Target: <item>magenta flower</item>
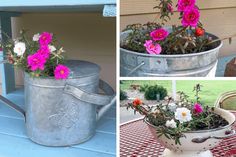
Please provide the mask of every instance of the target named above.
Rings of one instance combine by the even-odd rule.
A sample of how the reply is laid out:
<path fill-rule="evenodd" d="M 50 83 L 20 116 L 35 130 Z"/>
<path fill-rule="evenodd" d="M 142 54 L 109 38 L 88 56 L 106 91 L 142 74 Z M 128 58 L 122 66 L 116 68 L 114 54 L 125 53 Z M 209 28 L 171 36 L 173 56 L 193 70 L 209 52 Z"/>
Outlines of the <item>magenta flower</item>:
<path fill-rule="evenodd" d="M 48 32 L 43 32 L 40 36 L 39 41 L 40 45 L 47 45 L 51 43 L 52 39 L 52 34 Z"/>
<path fill-rule="evenodd" d="M 196 114 L 199 114 L 203 112 L 203 106 L 202 108 L 201 104 L 197 103 L 196 102 L 193 108 L 193 112 Z"/>
<path fill-rule="evenodd" d="M 169 32 L 162 28 L 155 30 L 150 33 L 150 35 L 154 41 L 159 41 L 163 40 L 168 36 Z"/>
<path fill-rule="evenodd" d="M 199 12 L 198 8 L 194 7 L 188 7 L 188 9 L 187 7 L 183 13 L 182 25 L 185 27 L 189 26 L 196 27 L 199 21 L 200 16 L 200 12 Z"/>
<path fill-rule="evenodd" d="M 60 79 L 67 79 L 69 75 L 70 71 L 68 67 L 60 64 L 58 66 L 57 64 L 56 70 L 55 68 L 54 73 L 55 79 L 59 80 Z"/>
<path fill-rule="evenodd" d="M 47 59 L 49 58 L 50 54 L 50 50 L 48 46 L 46 45 L 41 45 L 40 49 L 36 52 L 38 53 Z"/>
<path fill-rule="evenodd" d="M 174 11 L 174 9 L 170 3 L 169 3 L 167 7 L 169 11 L 169 12 L 173 13 Z"/>
<path fill-rule="evenodd" d="M 39 54 L 40 53 L 36 53 L 32 55 L 30 55 L 27 57 L 27 61 L 28 65 L 32 71 L 35 71 L 39 69 L 40 70 L 44 70 L 44 66 L 46 62 L 46 58 Z"/>
<path fill-rule="evenodd" d="M 146 51 L 150 54 L 155 55 L 160 54 L 162 50 L 161 46 L 158 44 L 156 44 L 154 45 L 152 40 L 146 40 L 145 44 L 143 45 L 146 47 Z"/>
<path fill-rule="evenodd" d="M 196 2 L 196 0 L 178 0 L 178 11 L 182 12 L 185 11 L 186 8 L 189 7 L 194 7 Z"/>

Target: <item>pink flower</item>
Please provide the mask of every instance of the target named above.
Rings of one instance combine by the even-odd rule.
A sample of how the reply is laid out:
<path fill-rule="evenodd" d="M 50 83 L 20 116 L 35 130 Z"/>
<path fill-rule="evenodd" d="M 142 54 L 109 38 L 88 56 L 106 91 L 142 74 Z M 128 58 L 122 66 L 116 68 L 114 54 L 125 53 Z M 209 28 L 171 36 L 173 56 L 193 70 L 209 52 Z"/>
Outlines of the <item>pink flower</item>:
<path fill-rule="evenodd" d="M 196 114 L 199 114 L 203 112 L 203 106 L 202 108 L 201 104 L 197 103 L 196 102 L 193 108 L 193 112 Z"/>
<path fill-rule="evenodd" d="M 60 79 L 67 79 L 69 75 L 70 71 L 68 67 L 60 64 L 58 65 L 57 65 L 56 69 L 54 71 L 55 79 L 59 80 Z"/>
<path fill-rule="evenodd" d="M 174 11 L 174 10 L 171 4 L 169 3 L 167 7 L 170 12 L 173 13 Z"/>
<path fill-rule="evenodd" d="M 187 7 L 183 13 L 182 25 L 185 27 L 189 26 L 196 27 L 199 21 L 200 16 L 200 12 L 199 12 L 198 8 L 194 7 L 188 7 L 188 9 Z"/>
<path fill-rule="evenodd" d="M 40 36 L 39 41 L 40 45 L 47 45 L 51 43 L 52 39 L 52 34 L 48 32 L 43 32 Z"/>
<path fill-rule="evenodd" d="M 146 51 L 150 54 L 155 55 L 160 54 L 162 50 L 161 46 L 158 44 L 154 45 L 152 40 L 146 40 L 145 44 L 143 45 L 146 47 Z"/>
<path fill-rule="evenodd" d="M 178 11 L 183 12 L 181 11 L 186 11 L 184 10 L 188 7 L 194 7 L 196 2 L 196 0 L 178 0 Z"/>
<path fill-rule="evenodd" d="M 169 32 L 162 28 L 155 30 L 150 33 L 150 35 L 153 39 L 154 41 L 158 41 L 163 40 L 168 36 Z"/>
<path fill-rule="evenodd" d="M 36 53 L 32 55 L 30 55 L 27 57 L 27 61 L 28 65 L 32 71 L 35 71 L 39 69 L 40 70 L 44 70 L 44 66 L 46 62 L 46 58 L 39 54 L 40 53 Z"/>
<path fill-rule="evenodd" d="M 36 52 L 43 56 L 47 59 L 49 58 L 50 54 L 50 50 L 48 46 L 46 45 L 41 45 L 40 49 Z"/>

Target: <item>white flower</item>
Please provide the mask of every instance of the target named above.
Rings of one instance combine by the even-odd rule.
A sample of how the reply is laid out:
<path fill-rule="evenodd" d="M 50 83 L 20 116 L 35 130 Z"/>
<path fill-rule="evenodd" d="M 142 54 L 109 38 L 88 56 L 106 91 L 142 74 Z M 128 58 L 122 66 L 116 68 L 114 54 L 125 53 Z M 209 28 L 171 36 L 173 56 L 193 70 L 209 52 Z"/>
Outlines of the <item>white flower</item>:
<path fill-rule="evenodd" d="M 15 43 L 14 49 L 14 53 L 18 54 L 16 55 L 18 56 L 22 56 L 24 53 L 26 49 L 26 47 L 25 43 L 21 42 L 16 42 L 18 43 Z"/>
<path fill-rule="evenodd" d="M 49 49 L 51 53 L 52 52 L 56 51 L 56 50 L 55 46 L 51 45 L 49 45 Z"/>
<path fill-rule="evenodd" d="M 176 128 L 177 126 L 176 122 L 175 122 L 173 118 L 171 121 L 167 120 L 165 126 L 166 124 L 166 127 L 172 128 Z"/>
<path fill-rule="evenodd" d="M 175 112 L 177 107 L 178 106 L 174 103 L 170 103 L 169 105 L 168 103 L 168 109 L 169 107 L 170 111 Z"/>
<path fill-rule="evenodd" d="M 64 47 L 62 47 L 59 49 L 60 53 L 64 53 L 66 51 L 62 48 Z"/>
<path fill-rule="evenodd" d="M 40 36 L 39 32 L 37 35 L 36 33 L 33 37 L 33 41 L 38 41 L 40 37 Z"/>
<path fill-rule="evenodd" d="M 192 120 L 192 116 L 190 110 L 186 108 L 182 107 L 184 108 L 177 108 L 175 114 L 175 119 L 179 120 L 181 122 L 179 123 L 187 122 Z"/>

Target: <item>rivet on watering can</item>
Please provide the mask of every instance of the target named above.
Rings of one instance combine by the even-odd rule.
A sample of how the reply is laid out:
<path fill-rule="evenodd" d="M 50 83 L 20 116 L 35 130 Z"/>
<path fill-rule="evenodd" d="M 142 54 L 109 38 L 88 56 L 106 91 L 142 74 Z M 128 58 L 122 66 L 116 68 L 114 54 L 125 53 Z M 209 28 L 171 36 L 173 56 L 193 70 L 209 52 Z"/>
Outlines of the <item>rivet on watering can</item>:
<path fill-rule="evenodd" d="M 161 61 L 157 60 L 157 63 L 160 64 L 161 64 Z"/>

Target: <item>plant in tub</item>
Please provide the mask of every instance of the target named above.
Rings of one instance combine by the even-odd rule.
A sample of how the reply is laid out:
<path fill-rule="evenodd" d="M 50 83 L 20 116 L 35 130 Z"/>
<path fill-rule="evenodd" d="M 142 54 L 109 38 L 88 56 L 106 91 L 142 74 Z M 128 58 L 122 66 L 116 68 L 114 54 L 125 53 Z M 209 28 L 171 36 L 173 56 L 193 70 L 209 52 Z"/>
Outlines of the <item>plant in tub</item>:
<path fill-rule="evenodd" d="M 199 9 L 196 4 L 196 0 L 178 0 L 177 9 L 180 15 L 179 18 L 181 21 L 181 26 L 174 25 L 170 27 L 164 27 L 165 23 L 171 20 L 171 16 L 173 15 L 173 4 L 172 0 L 159 0 L 159 5 L 153 8 L 160 9 L 160 22 L 156 23 L 152 22 L 148 22 L 147 24 L 136 24 L 128 25 L 124 31 L 129 31 L 128 35 L 125 40 L 121 40 L 121 47 L 128 50 L 140 53 L 148 54 L 153 55 L 170 55 L 183 54 L 198 53 L 210 50 L 216 48 L 219 44 L 219 42 L 216 42 L 222 39 L 214 39 L 206 33 L 202 23 L 200 21 L 200 13 Z M 223 39 L 230 39 L 231 42 L 231 37 Z"/>

